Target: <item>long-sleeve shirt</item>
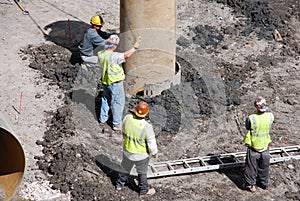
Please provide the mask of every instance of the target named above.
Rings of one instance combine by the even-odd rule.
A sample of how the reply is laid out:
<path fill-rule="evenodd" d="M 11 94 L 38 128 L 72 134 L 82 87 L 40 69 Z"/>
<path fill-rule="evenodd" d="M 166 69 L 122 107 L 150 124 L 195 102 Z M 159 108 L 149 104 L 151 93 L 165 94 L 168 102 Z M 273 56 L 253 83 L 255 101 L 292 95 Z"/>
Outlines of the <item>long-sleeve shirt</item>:
<path fill-rule="evenodd" d="M 93 56 L 93 50 L 96 46 L 103 45 L 105 44 L 106 40 L 101 37 L 91 26 L 86 32 L 84 35 L 83 41 L 81 45 L 78 47 L 82 54 L 86 56 Z"/>

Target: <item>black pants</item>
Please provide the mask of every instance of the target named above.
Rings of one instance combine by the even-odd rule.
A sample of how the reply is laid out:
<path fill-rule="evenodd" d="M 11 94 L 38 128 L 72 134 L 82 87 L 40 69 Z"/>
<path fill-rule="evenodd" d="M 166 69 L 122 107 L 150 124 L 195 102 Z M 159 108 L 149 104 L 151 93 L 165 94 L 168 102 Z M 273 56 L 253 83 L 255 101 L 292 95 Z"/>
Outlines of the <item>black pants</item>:
<path fill-rule="evenodd" d="M 136 167 L 136 168 L 138 175 L 138 179 L 139 183 L 138 188 L 139 186 L 139 191 L 140 195 L 143 195 L 147 193 L 148 191 L 147 170 L 148 172 L 149 157 L 146 158 L 146 159 L 138 161 L 133 161 L 129 160 L 123 153 L 123 158 L 121 164 L 125 171 L 120 173 L 117 182 L 116 181 L 117 185 L 119 185 L 124 186 L 128 179 L 130 172 L 134 164 Z"/>
<path fill-rule="evenodd" d="M 257 151 L 252 148 L 248 148 L 247 151 L 246 161 L 245 168 L 245 182 L 246 186 L 254 185 L 259 184 L 263 187 L 267 187 L 269 184 L 269 174 L 270 158 L 269 149 L 266 150 L 262 152 Z"/>

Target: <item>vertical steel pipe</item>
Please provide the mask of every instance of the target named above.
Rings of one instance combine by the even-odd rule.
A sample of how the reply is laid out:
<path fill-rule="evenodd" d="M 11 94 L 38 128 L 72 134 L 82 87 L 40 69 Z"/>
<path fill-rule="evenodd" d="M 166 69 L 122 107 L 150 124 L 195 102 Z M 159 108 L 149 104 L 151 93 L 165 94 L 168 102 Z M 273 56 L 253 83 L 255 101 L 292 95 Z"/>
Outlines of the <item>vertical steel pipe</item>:
<path fill-rule="evenodd" d="M 131 48 L 138 36 L 142 36 L 142 42 L 139 50 L 131 57 L 126 61 L 125 66 L 126 77 L 125 88 L 127 94 L 134 95 L 140 92 L 146 93 L 143 95 L 154 95 L 158 94 L 163 90 L 168 88 L 180 80 L 176 74 L 178 73 L 178 69 L 175 64 L 176 48 L 176 4 L 175 0 L 138 0 L 128 0 L 124 1 L 120 0 L 120 20 L 121 42 L 120 46 L 123 51 Z"/>

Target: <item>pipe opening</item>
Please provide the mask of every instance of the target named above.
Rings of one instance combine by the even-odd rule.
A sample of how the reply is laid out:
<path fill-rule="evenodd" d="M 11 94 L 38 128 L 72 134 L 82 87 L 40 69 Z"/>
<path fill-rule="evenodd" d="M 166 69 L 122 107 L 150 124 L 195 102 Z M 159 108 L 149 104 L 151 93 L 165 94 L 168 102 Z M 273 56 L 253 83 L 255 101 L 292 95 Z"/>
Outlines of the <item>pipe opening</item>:
<path fill-rule="evenodd" d="M 23 150 L 20 144 L 16 138 L 8 131 L 3 128 L 0 120 L 0 200 L 9 200 L 14 194 L 18 187 L 21 182 L 24 173 L 25 165 L 25 158 Z"/>

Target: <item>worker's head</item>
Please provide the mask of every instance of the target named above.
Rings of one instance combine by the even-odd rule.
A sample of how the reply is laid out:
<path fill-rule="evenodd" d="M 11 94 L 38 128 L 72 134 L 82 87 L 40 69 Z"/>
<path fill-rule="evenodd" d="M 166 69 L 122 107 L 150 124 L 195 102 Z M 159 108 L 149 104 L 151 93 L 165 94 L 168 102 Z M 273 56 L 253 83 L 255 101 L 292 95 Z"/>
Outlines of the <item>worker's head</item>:
<path fill-rule="evenodd" d="M 135 115 L 141 118 L 143 118 L 148 114 L 149 110 L 149 106 L 146 102 L 142 101 L 136 106 L 135 111 Z"/>
<path fill-rule="evenodd" d="M 90 22 L 92 26 L 98 29 L 102 29 L 101 28 L 105 23 L 103 19 L 99 13 L 97 12 L 96 14 L 92 16 Z"/>
<path fill-rule="evenodd" d="M 267 103 L 265 99 L 261 97 L 259 97 L 255 100 L 254 105 L 256 107 L 257 111 L 261 112 L 265 112 L 268 111 L 269 108 Z"/>
<path fill-rule="evenodd" d="M 120 40 L 118 36 L 119 35 L 112 34 L 114 35 L 110 35 L 110 36 L 107 40 L 104 48 L 105 50 L 108 49 L 116 49 L 117 45 L 118 45 Z"/>

